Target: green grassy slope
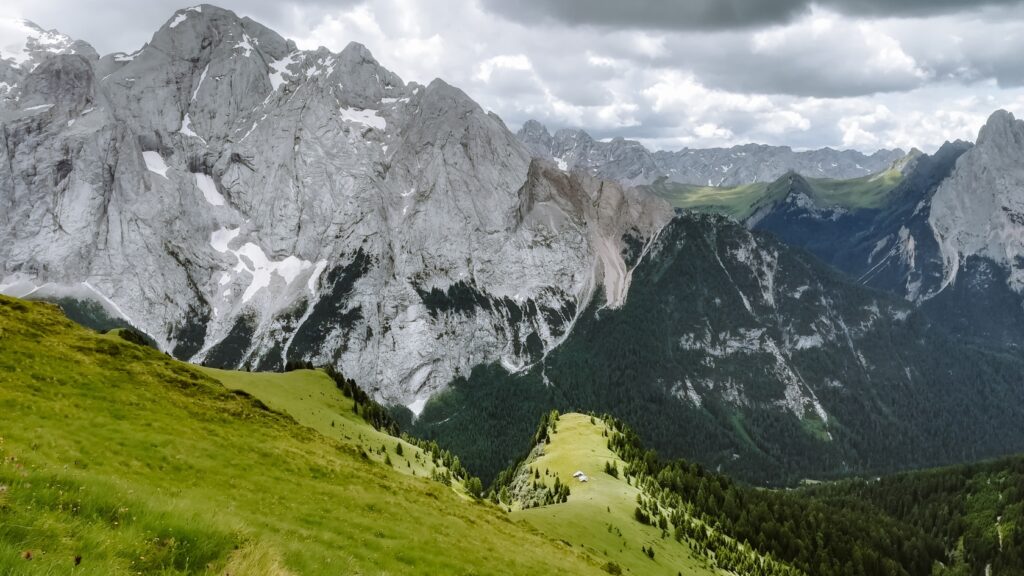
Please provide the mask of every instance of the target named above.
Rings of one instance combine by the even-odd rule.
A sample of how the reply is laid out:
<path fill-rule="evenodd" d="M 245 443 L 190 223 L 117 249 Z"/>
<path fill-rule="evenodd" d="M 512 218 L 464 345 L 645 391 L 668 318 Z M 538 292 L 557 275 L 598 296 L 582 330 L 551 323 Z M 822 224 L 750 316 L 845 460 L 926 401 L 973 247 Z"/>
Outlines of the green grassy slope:
<path fill-rule="evenodd" d="M 815 193 L 815 198 L 820 206 L 837 206 L 850 209 L 877 208 L 883 207 L 889 198 L 889 194 L 899 183 L 904 177 L 900 170 L 893 169 L 884 172 L 853 179 L 842 180 L 828 179 L 807 179 Z"/>
<path fill-rule="evenodd" d="M 571 492 L 567 502 L 515 511 L 513 515 L 524 519 L 544 533 L 583 548 L 605 561 L 617 564 L 625 573 L 640 575 L 673 575 L 680 573 L 698 576 L 724 573 L 712 568 L 708 560 L 697 555 L 688 544 L 663 536 L 660 528 L 639 523 L 634 517 L 638 497 L 642 492 L 638 487 L 628 483 L 623 476 L 615 478 L 603 471 L 605 465 L 612 461 L 620 471 L 624 469 L 625 463 L 608 449 L 603 433 L 607 428 L 602 420 L 579 414 L 566 414 L 561 416 L 542 455 L 528 463 L 528 467 L 541 472 L 541 481 L 551 487 L 558 477 L 560 483 L 569 485 Z M 572 478 L 576 471 L 583 471 L 589 479 L 585 483 Z M 643 548 L 653 548 L 655 553 L 653 559 L 644 552 Z"/>
<path fill-rule="evenodd" d="M 319 370 L 301 370 L 285 373 L 252 373 L 197 367 L 201 371 L 222 383 L 227 389 L 243 391 L 258 399 L 272 409 L 293 417 L 298 423 L 313 429 L 331 439 L 364 447 L 369 459 L 385 464 L 390 461 L 395 471 L 408 475 L 429 478 L 432 472 L 447 470 L 444 466 L 433 462 L 432 457 L 417 446 L 370 427 L 353 409 L 354 401 L 342 394 L 332 380 Z M 466 491 L 457 480 L 454 486 L 457 492 L 466 495 Z M 402 447 L 399 454 L 398 445 Z"/>
<path fill-rule="evenodd" d="M 470 501 L 437 482 L 396 472 L 364 456 L 361 436 L 371 437 L 374 431 L 345 416 L 299 410 L 297 399 L 277 405 L 314 428 L 303 427 L 290 416 L 267 410 L 260 402 L 229 390 L 199 370 L 150 349 L 96 334 L 72 324 L 50 305 L 0 298 L 0 574 L 485 574 L 600 573 L 596 562 L 513 521 L 490 505 Z M 330 382 L 313 371 L 274 376 L 309 394 L 326 393 Z M 239 387 L 256 392 L 274 383 L 246 375 L 217 375 Z M 335 436 L 315 431 L 330 417 L 344 431 Z M 266 404 L 275 405 L 275 395 L 266 392 Z"/>
<path fill-rule="evenodd" d="M 758 207 L 778 200 L 785 196 L 786 190 L 779 180 L 773 183 L 753 183 L 735 187 L 710 187 L 659 181 L 645 187 L 649 191 L 669 201 L 673 207 L 722 214 L 741 221 L 750 216 Z M 813 198 L 819 207 L 838 207 L 850 209 L 868 209 L 884 207 L 890 193 L 903 178 L 901 171 L 894 169 L 872 175 L 846 180 L 807 178 Z"/>
<path fill-rule="evenodd" d="M 768 183 L 753 183 L 736 187 L 711 187 L 658 181 L 644 188 L 668 201 L 673 207 L 706 212 L 719 213 L 740 220 L 750 216 L 756 203 L 765 198 L 768 187 Z"/>

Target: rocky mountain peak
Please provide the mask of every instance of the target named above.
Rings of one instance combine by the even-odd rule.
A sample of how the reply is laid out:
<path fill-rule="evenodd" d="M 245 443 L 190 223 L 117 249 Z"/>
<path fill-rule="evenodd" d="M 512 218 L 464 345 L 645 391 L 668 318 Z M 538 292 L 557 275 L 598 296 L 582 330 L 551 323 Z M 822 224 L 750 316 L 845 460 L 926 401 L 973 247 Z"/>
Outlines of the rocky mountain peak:
<path fill-rule="evenodd" d="M 547 128 L 541 123 L 532 119 L 525 122 L 517 133 L 517 138 L 526 145 L 534 156 L 542 158 L 550 158 L 553 143 L 553 139 Z"/>
<path fill-rule="evenodd" d="M 602 284 L 613 305 L 624 301 L 628 284 L 627 247 L 648 241 L 669 218 L 670 207 L 594 179 L 574 185 L 549 166 L 531 171 L 531 155 L 499 119 L 444 80 L 406 84 L 356 42 L 336 54 L 324 48 L 305 51 L 256 22 L 207 4 L 176 11 L 140 51 L 92 60 L 61 54 L 39 66 L 21 91 L 31 107 L 0 114 L 0 207 L 0 292 L 98 302 L 111 315 L 136 325 L 177 356 L 215 365 L 277 370 L 291 360 L 333 364 L 389 401 L 419 406 L 432 393 L 478 364 L 500 361 L 512 369 L 534 362 L 559 343 Z"/>
<path fill-rule="evenodd" d="M 96 56 L 95 50 L 87 44 L 73 39 L 55 30 L 46 30 L 31 21 L 22 19 L 0 19 L 0 63 L 30 71 L 41 62 L 43 57 L 55 54 L 81 54 L 87 58 Z"/>
<path fill-rule="evenodd" d="M 254 52 L 276 59 L 281 58 L 295 47 L 275 32 L 248 18 L 240 17 L 232 11 L 207 4 L 203 4 L 179 10 L 155 33 L 150 45 L 168 54 L 171 58 L 188 60 L 197 63 L 207 59 L 221 48 L 225 52 L 236 52 L 245 57 L 252 56 Z"/>
<path fill-rule="evenodd" d="M 0 18 L 0 109 L 18 106 L 22 85 L 27 76 L 48 59 L 56 56 L 77 55 L 89 61 L 96 60 L 98 56 L 93 48 L 85 42 L 73 39 L 55 30 L 47 30 L 28 20 L 4 18 Z"/>
<path fill-rule="evenodd" d="M 811 177 L 822 178 L 851 178 L 864 176 L 889 169 L 893 162 L 905 156 L 901 150 L 880 150 L 870 155 L 850 150 L 822 149 L 796 152 L 787 146 L 773 146 L 751 143 L 725 148 L 686 148 L 674 151 L 650 151 L 637 141 L 619 137 L 606 141 L 597 141 L 582 129 L 562 129 L 549 136 L 546 128 L 538 122 L 529 121 L 517 135 L 535 156 L 556 162 L 562 169 L 583 169 L 596 176 L 635 185 L 652 183 L 661 178 L 669 182 L 705 186 L 737 186 L 754 182 L 773 182 L 791 169 Z"/>
<path fill-rule="evenodd" d="M 1020 157 L 1020 153 L 1024 148 L 1024 120 L 1017 120 L 1012 113 L 1001 109 L 991 114 L 984 126 L 980 129 L 976 144 L 978 148 L 990 152 L 997 152 L 1005 154 L 1009 157 Z"/>
<path fill-rule="evenodd" d="M 1009 285 L 1017 292 L 1024 291 L 1024 235 L 1024 123 L 1005 110 L 997 110 L 980 130 L 976 145 L 959 158 L 954 172 L 936 191 L 929 220 L 942 251 L 945 270 L 943 288 L 956 282 L 959 271 L 967 258 L 974 256 L 989 259 L 1009 270 Z"/>

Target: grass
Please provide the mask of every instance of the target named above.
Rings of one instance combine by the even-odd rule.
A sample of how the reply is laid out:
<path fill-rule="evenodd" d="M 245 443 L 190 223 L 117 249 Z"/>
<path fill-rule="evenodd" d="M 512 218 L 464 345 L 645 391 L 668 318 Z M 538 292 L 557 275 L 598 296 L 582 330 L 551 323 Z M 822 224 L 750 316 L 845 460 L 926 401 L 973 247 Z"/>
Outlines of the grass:
<path fill-rule="evenodd" d="M 815 193 L 815 199 L 820 206 L 837 206 L 849 209 L 871 209 L 884 207 L 889 198 L 889 194 L 902 180 L 903 176 L 900 170 L 893 169 L 884 172 L 853 179 L 842 180 L 826 179 L 808 179 Z"/>
<path fill-rule="evenodd" d="M 431 456 L 415 445 L 369 427 L 363 419 L 353 411 L 353 400 L 344 396 L 326 374 L 318 370 L 301 370 L 285 373 L 250 373 L 199 367 L 202 372 L 218 381 L 230 390 L 242 391 L 258 399 L 271 409 L 291 416 L 300 424 L 315 430 L 327 438 L 364 448 L 368 459 L 382 463 L 389 461 L 396 472 L 408 475 L 429 478 L 434 470 L 443 471 L 445 467 L 433 464 Z M 468 497 L 468 493 L 457 480 L 454 486 L 457 492 Z M 403 446 L 400 455 L 397 445 Z"/>
<path fill-rule="evenodd" d="M 714 187 L 675 183 L 664 181 L 649 185 L 649 190 L 668 201 L 673 207 L 705 212 L 719 213 L 741 221 L 751 214 L 755 204 L 764 197 L 768 188 L 768 183 L 754 183 L 733 187 Z"/>
<path fill-rule="evenodd" d="M 667 200 L 673 207 L 705 212 L 719 213 L 741 221 L 752 215 L 758 207 L 782 199 L 787 191 L 781 180 L 771 183 L 754 183 L 733 187 L 712 187 L 657 181 L 646 188 L 650 191 Z M 835 207 L 850 209 L 871 209 L 883 207 L 889 199 L 889 194 L 900 182 L 903 176 L 899 170 L 894 169 L 880 173 L 847 180 L 807 178 L 813 200 L 820 208 Z"/>
<path fill-rule="evenodd" d="M 274 574 L 600 574 L 598 563 L 584 554 L 539 534 L 488 504 L 471 501 L 439 483 L 395 471 L 366 456 L 378 439 L 373 430 L 349 416 L 341 399 L 331 397 L 329 379 L 316 372 L 298 372 L 270 377 L 203 371 L 147 348 L 90 332 L 71 323 L 52 305 L 0 298 L 0 574 Z M 227 390 L 220 382 L 262 398 Z"/>
<path fill-rule="evenodd" d="M 586 550 L 604 562 L 613 562 L 623 569 L 623 573 L 639 575 L 700 575 L 725 574 L 709 567 L 708 561 L 694 553 L 687 544 L 676 541 L 670 534 L 663 539 L 661 529 L 636 522 L 634 514 L 640 489 L 628 483 L 621 472 L 618 479 L 604 472 L 605 465 L 612 461 L 622 472 L 625 463 L 608 449 L 603 433 L 607 428 L 602 420 L 576 413 L 562 415 L 557 423 L 557 430 L 541 456 L 531 463 L 532 469 L 539 470 L 546 485 L 552 486 L 556 475 L 562 483 L 568 483 L 571 491 L 568 502 L 513 512 L 513 516 L 524 519 L 545 534 Z M 586 483 L 576 481 L 572 475 L 580 470 L 589 477 Z M 641 548 L 653 548 L 655 552 L 653 560 Z"/>

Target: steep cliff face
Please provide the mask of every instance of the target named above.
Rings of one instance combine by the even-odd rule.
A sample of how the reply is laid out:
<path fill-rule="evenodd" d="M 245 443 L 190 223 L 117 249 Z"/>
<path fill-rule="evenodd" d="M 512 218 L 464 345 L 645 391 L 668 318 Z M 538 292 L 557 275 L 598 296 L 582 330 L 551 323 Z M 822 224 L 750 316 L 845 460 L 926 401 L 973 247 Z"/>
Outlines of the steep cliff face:
<path fill-rule="evenodd" d="M 481 366 L 426 406 L 414 429 L 455 450 L 463 461 L 487 476 L 507 466 L 536 427 L 536 414 L 550 409 L 607 412 L 631 422 L 661 454 L 688 457 L 754 482 L 797 482 L 801 479 L 881 472 L 1015 452 L 1024 446 L 1024 433 L 1016 423 L 1024 413 L 1019 400 L 1020 354 L 1008 354 L 952 337 L 908 301 L 858 284 L 806 252 L 720 216 L 683 214 L 664 227 L 635 271 L 628 301 L 618 310 L 588 306 L 565 342 L 532 369 L 512 375 L 496 366 Z"/>
<path fill-rule="evenodd" d="M 486 113 L 462 92 L 438 79 L 426 86 L 405 82 L 381 66 L 364 46 L 352 43 L 341 52 L 303 51 L 264 26 L 213 6 L 204 5 L 178 11 L 139 52 L 98 57 L 79 42 L 75 53 L 44 53 L 30 70 L 20 70 L 0 113 L 0 291 L 20 296 L 89 299 L 140 327 L 177 356 L 218 365 L 270 369 L 298 360 L 333 363 L 387 400 L 417 406 L 455 375 L 479 363 L 499 360 L 511 368 L 528 365 L 556 345 L 600 285 L 611 286 L 612 307 L 625 298 L 632 245 L 647 243 L 670 217 L 668 206 L 585 176 L 568 176 L 532 157 L 496 116 Z"/>
<path fill-rule="evenodd" d="M 938 290 L 941 283 L 941 258 L 928 221 L 932 197 L 940 183 L 952 173 L 958 158 L 972 146 L 964 142 L 946 143 L 934 155 L 917 155 L 913 161 L 893 168 L 903 172 L 902 176 L 877 206 L 854 208 L 830 204 L 824 199 L 808 200 L 808 182 L 797 174 L 773 184 L 781 191 L 761 205 L 746 224 L 752 228 L 771 232 L 788 243 L 806 248 L 823 260 L 845 272 L 862 284 L 895 293 L 912 301 L 919 302 Z"/>
<path fill-rule="evenodd" d="M 1016 120 L 1011 113 L 1001 110 L 993 114 L 979 133 L 976 145 L 959 160 L 955 171 L 937 190 L 933 199 L 929 220 L 941 249 L 945 266 L 944 287 L 956 282 L 963 261 L 971 256 L 987 258 L 1008 270 L 1010 286 L 1018 293 L 1024 290 L 1024 180 L 1024 121 Z"/>
<path fill-rule="evenodd" d="M 881 206 L 852 210 L 831 206 L 813 206 L 800 202 L 799 186 L 791 186 L 788 194 L 763 206 L 747 225 L 771 232 L 791 244 L 804 247 L 866 285 L 892 292 L 918 304 L 936 323 L 944 326 L 957 336 L 980 339 L 992 345 L 1018 347 L 1024 345 L 1024 189 L 1024 124 L 1005 111 L 996 111 L 980 131 L 976 144 L 959 142 L 947 143 L 934 154 L 921 156 L 907 167 L 903 178 Z"/>
<path fill-rule="evenodd" d="M 882 171 L 905 155 L 902 150 L 880 150 L 870 155 L 850 150 L 841 151 L 828 148 L 806 151 L 794 151 L 788 147 L 751 144 L 726 148 L 686 149 L 675 151 L 650 151 L 638 142 L 617 138 L 607 141 L 597 141 L 581 129 L 561 129 L 552 134 L 539 122 L 530 119 L 516 134 L 535 156 L 553 161 L 563 169 L 582 169 L 593 175 L 634 185 L 650 184 L 660 179 L 675 183 L 705 186 L 738 186 L 755 182 L 770 182 L 793 170 L 807 177 L 828 178 L 855 178 Z"/>

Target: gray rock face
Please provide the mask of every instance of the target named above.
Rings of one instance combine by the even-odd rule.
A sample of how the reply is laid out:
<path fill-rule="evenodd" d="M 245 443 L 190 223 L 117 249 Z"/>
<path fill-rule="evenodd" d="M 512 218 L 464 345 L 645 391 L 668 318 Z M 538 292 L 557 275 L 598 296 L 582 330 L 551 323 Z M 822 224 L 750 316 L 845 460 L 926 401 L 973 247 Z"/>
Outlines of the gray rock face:
<path fill-rule="evenodd" d="M 753 182 L 771 182 L 792 170 L 807 177 L 847 179 L 881 172 L 906 155 L 902 150 L 881 150 L 871 155 L 850 150 L 840 151 L 829 148 L 800 152 L 785 147 L 750 144 L 728 148 L 689 149 L 651 152 L 638 142 L 619 138 L 606 142 L 598 141 L 582 130 L 562 129 L 552 136 L 542 124 L 531 119 L 519 130 L 518 136 L 536 156 L 554 161 L 564 169 L 583 169 L 593 175 L 634 185 L 649 184 L 663 177 L 672 182 L 705 186 L 736 186 Z"/>
<path fill-rule="evenodd" d="M 5 39 L 4 46 L 0 48 L 0 108 L 9 105 L 16 97 L 16 91 L 29 73 L 50 56 L 57 54 L 79 54 L 89 59 L 95 59 L 97 55 L 90 45 L 77 41 L 54 30 L 47 31 L 27 20 L 0 19 L 0 37 Z"/>
<path fill-rule="evenodd" d="M 0 289 L 12 295 L 91 296 L 181 357 L 218 365 L 271 369 L 292 361 L 330 362 L 387 401 L 419 407 L 432 392 L 476 364 L 500 360 L 511 369 L 533 363 L 565 337 L 580 309 L 600 292 L 612 307 L 622 303 L 629 285 L 628 245 L 648 243 L 672 215 L 667 204 L 583 174 L 568 175 L 533 157 L 497 117 L 486 113 L 461 91 L 437 79 L 427 86 L 407 83 L 380 65 L 365 47 L 352 43 L 341 52 L 303 51 L 264 26 L 208 4 L 178 11 L 139 52 L 101 57 L 79 42 L 73 53 L 45 53 L 27 70 L 21 68 L 0 111 Z"/>
<path fill-rule="evenodd" d="M 1009 284 L 1016 293 L 1024 292 L 1024 123 L 1005 110 L 1000 110 L 992 114 L 980 132 L 975 146 L 960 158 L 953 174 L 938 188 L 932 201 L 929 221 L 942 253 L 945 270 L 943 288 L 955 282 L 964 261 L 971 256 L 984 257 L 1009 270 Z"/>

